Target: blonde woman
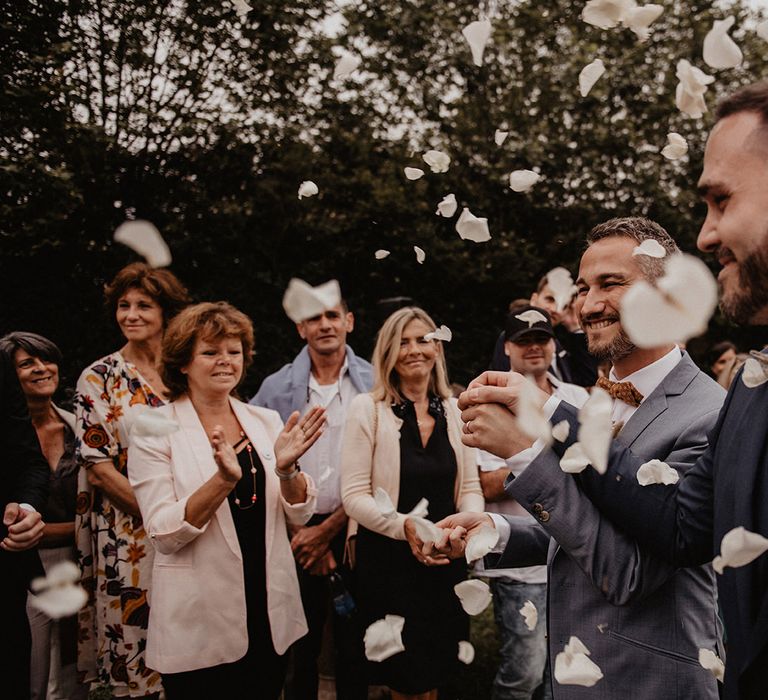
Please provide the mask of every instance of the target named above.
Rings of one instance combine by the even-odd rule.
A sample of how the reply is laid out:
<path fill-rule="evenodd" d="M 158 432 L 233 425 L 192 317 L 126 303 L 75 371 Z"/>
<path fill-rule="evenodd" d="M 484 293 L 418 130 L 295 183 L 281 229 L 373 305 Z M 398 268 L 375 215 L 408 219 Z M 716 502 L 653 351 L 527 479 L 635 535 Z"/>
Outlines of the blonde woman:
<path fill-rule="evenodd" d="M 422 565 L 421 543 L 416 534 L 412 519 L 407 514 L 425 497 L 429 502 L 429 520 L 436 521 L 456 511 L 483 511 L 484 505 L 474 452 L 461 443 L 461 419 L 449 385 L 441 341 L 426 338 L 437 326 L 426 312 L 413 306 L 393 312 L 379 331 L 373 357 L 375 384 L 371 393 L 358 395 L 352 402 L 346 427 L 342 458 L 342 499 L 351 524 L 350 535 L 355 537 L 355 562 L 358 579 L 358 605 L 363 628 L 391 613 L 406 618 L 402 635 L 405 650 L 380 663 L 368 663 L 370 683 L 389 685 L 394 698 L 436 699 L 438 686 L 446 682 L 457 667 L 458 641 L 468 639 L 468 621 L 452 588 L 466 576 L 466 568 L 462 561 L 431 568 Z M 398 514 L 385 518 L 373 499 L 378 487 L 387 492 Z"/>

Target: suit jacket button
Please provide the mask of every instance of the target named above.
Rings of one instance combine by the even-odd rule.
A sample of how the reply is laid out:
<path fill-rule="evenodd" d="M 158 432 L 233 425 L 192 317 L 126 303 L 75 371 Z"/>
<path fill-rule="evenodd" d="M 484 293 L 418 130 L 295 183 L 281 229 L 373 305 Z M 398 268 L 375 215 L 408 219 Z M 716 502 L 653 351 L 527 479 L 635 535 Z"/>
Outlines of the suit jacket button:
<path fill-rule="evenodd" d="M 543 506 L 539 503 L 535 503 L 533 506 L 532 511 L 533 509 L 534 514 L 539 515 L 543 512 Z"/>
<path fill-rule="evenodd" d="M 548 522 L 550 518 L 550 514 L 546 510 L 542 510 L 538 516 L 539 520 L 542 522 Z"/>

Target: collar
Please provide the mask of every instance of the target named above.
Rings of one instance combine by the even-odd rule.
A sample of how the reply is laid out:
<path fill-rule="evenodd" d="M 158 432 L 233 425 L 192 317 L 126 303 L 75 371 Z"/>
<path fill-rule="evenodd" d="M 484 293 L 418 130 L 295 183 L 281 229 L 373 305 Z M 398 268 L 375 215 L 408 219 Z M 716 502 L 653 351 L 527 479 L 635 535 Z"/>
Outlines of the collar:
<path fill-rule="evenodd" d="M 644 397 L 648 397 L 665 378 L 678 364 L 682 358 L 682 353 L 676 345 L 671 351 L 656 361 L 634 372 L 620 380 L 616 377 L 613 366 L 608 374 L 611 381 L 631 382 Z"/>
<path fill-rule="evenodd" d="M 346 356 L 344 362 L 339 372 L 338 380 L 334 383 L 339 391 L 341 384 L 349 370 L 348 361 Z M 314 391 L 318 393 L 322 393 L 322 389 L 314 375 L 310 371 L 309 378 L 308 387 L 310 391 Z"/>

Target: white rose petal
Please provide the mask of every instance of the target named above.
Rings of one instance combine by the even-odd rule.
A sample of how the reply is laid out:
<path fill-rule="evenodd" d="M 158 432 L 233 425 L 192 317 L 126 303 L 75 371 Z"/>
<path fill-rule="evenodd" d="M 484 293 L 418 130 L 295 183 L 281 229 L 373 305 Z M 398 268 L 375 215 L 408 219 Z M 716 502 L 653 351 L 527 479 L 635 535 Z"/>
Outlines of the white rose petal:
<path fill-rule="evenodd" d="M 419 168 L 409 167 L 405 167 L 404 172 L 407 179 L 412 180 L 417 180 L 424 176 L 424 171 Z"/>
<path fill-rule="evenodd" d="M 326 482 L 330 477 L 332 472 L 330 467 L 328 464 L 323 471 L 318 477 L 317 484 L 320 485 Z"/>
<path fill-rule="evenodd" d="M 648 5 L 630 8 L 622 19 L 622 23 L 636 34 L 641 42 L 645 41 L 648 37 L 650 33 L 650 25 L 662 14 L 664 10 L 663 6 L 656 4 L 646 4 Z"/>
<path fill-rule="evenodd" d="M 143 220 L 125 221 L 116 229 L 113 237 L 115 241 L 127 246 L 143 257 L 152 268 L 169 266 L 172 259 L 170 250 L 155 226 L 148 221 Z"/>
<path fill-rule="evenodd" d="M 671 132 L 667 134 L 668 144 L 662 149 L 661 153 L 664 157 L 670 160 L 675 160 L 684 156 L 688 151 L 688 146 L 686 140 L 679 134 L 675 132 Z"/>
<path fill-rule="evenodd" d="M 489 586 L 484 582 L 478 579 L 470 579 L 460 582 L 454 586 L 454 590 L 461 603 L 462 607 L 466 613 L 473 616 L 481 613 L 490 603 L 492 598 Z"/>
<path fill-rule="evenodd" d="M 466 206 L 456 223 L 456 230 L 461 238 L 465 240 L 470 240 L 477 243 L 481 243 L 490 240 L 491 236 L 488 227 L 487 218 L 475 217 Z"/>
<path fill-rule="evenodd" d="M 657 241 L 653 239 L 644 239 L 642 243 L 634 248 L 632 255 L 634 256 L 643 255 L 655 258 L 664 258 L 667 253 L 666 249 Z"/>
<path fill-rule="evenodd" d="M 416 531 L 416 534 L 423 543 L 436 542 L 440 537 L 442 533 L 441 529 L 437 527 L 434 523 L 425 518 L 412 515 L 409 515 Z"/>
<path fill-rule="evenodd" d="M 452 339 L 452 332 L 449 327 L 442 325 L 439 328 L 432 332 L 425 334 L 424 337 L 427 340 L 433 339 L 438 340 L 445 342 L 450 342 Z"/>
<path fill-rule="evenodd" d="M 509 185 L 512 190 L 519 193 L 528 191 L 542 178 L 539 174 L 531 170 L 522 169 L 524 170 L 516 170 L 510 173 L 509 178 Z"/>
<path fill-rule="evenodd" d="M 484 525 L 478 531 L 467 540 L 465 551 L 465 556 L 468 564 L 482 558 L 491 551 L 498 541 L 499 533 L 495 527 Z"/>
<path fill-rule="evenodd" d="M 345 51 L 343 51 L 334 68 L 333 77 L 334 80 L 345 78 L 355 71 L 359 66 L 361 62 L 361 58 L 358 56 Z"/>
<path fill-rule="evenodd" d="M 679 481 L 679 475 L 677 471 L 666 463 L 657 459 L 653 459 L 645 463 L 638 469 L 636 476 L 638 482 L 641 486 L 645 486 L 654 484 L 673 485 Z"/>
<path fill-rule="evenodd" d="M 449 156 L 443 152 L 435 150 L 428 150 L 422 157 L 425 162 L 430 168 L 433 173 L 443 173 L 448 171 L 451 160 Z"/>
<path fill-rule="evenodd" d="M 246 16 L 253 8 L 244 0 L 231 0 L 231 3 L 236 12 L 241 19 L 246 17 Z"/>
<path fill-rule="evenodd" d="M 528 323 L 528 327 L 530 328 L 537 323 L 547 322 L 546 316 L 540 312 L 533 309 L 531 309 L 516 315 L 515 318 L 523 322 Z"/>
<path fill-rule="evenodd" d="M 377 507 L 382 516 L 387 519 L 394 519 L 397 517 L 397 513 L 393 503 L 387 491 L 381 487 L 376 487 L 374 494 L 374 500 Z"/>
<path fill-rule="evenodd" d="M 676 75 L 679 81 L 676 90 L 676 107 L 693 118 L 700 118 L 707 110 L 704 96 L 708 85 L 714 81 L 714 77 L 708 75 L 696 67 L 691 65 L 689 61 L 682 59 L 677 63 Z"/>
<path fill-rule="evenodd" d="M 768 367 L 757 359 L 753 357 L 749 357 L 744 364 L 744 369 L 742 375 L 742 382 L 749 388 L 754 388 L 763 384 L 768 380 Z"/>
<path fill-rule="evenodd" d="M 548 447 L 552 442 L 551 424 L 545 416 L 541 406 L 537 400 L 538 396 L 536 385 L 530 377 L 526 377 L 526 381 L 520 386 L 516 409 L 516 420 L 518 428 L 527 436 L 534 440 L 540 440 Z"/>
<path fill-rule="evenodd" d="M 417 262 L 422 265 L 425 260 L 426 256 L 425 251 L 421 248 L 417 246 L 413 246 L 414 254 L 415 252 Z"/>
<path fill-rule="evenodd" d="M 452 217 L 455 213 L 457 209 L 457 203 L 455 194 L 451 193 L 446 195 L 437 206 L 436 214 L 448 218 Z"/>
<path fill-rule="evenodd" d="M 477 66 L 482 66 L 485 47 L 490 37 L 492 27 L 490 20 L 479 20 L 471 23 L 462 30 L 462 34 L 468 43 L 470 47 L 474 64 Z"/>
<path fill-rule="evenodd" d="M 725 566 L 736 568 L 750 563 L 765 552 L 768 548 L 768 539 L 757 533 L 751 532 L 740 526 L 733 529 L 724 535 L 721 541 L 721 554 L 715 557 L 712 562 L 713 568 L 718 574 L 722 574 Z"/>
<path fill-rule="evenodd" d="M 421 498 L 420 500 L 408 514 L 409 517 L 413 517 L 424 518 L 428 515 L 428 511 L 429 501 L 425 498 Z"/>
<path fill-rule="evenodd" d="M 497 129 L 495 132 L 494 137 L 495 144 L 498 146 L 502 145 L 508 136 L 509 132 L 507 131 Z"/>
<path fill-rule="evenodd" d="M 463 663 L 468 665 L 473 662 L 475 655 L 475 650 L 471 643 L 467 641 L 458 641 L 458 659 Z"/>
<path fill-rule="evenodd" d="M 756 27 L 756 32 L 759 37 L 764 40 L 768 42 L 768 20 L 761 21 Z"/>
<path fill-rule="evenodd" d="M 723 20 L 715 20 L 712 28 L 705 37 L 703 44 L 703 59 L 706 64 L 715 69 L 725 69 L 738 67 L 744 59 L 741 50 L 727 33 L 735 22 L 735 16 L 730 16 Z"/>
<path fill-rule="evenodd" d="M 295 324 L 321 314 L 326 310 L 338 306 L 341 302 L 341 292 L 337 280 L 332 280 L 316 287 L 313 287 L 302 280 L 297 278 L 291 278 L 282 301 L 283 308 L 288 316 Z"/>
<path fill-rule="evenodd" d="M 383 619 L 377 620 L 367 628 L 364 636 L 365 654 L 367 659 L 374 662 L 381 662 L 405 650 L 402 640 L 402 632 L 406 619 L 397 615 L 386 615 Z"/>
<path fill-rule="evenodd" d="M 179 430 L 179 426 L 178 422 L 159 412 L 149 408 L 145 408 L 136 418 L 131 428 L 131 435 L 144 436 L 153 436 L 158 437 L 172 434 Z"/>
<path fill-rule="evenodd" d="M 611 417 L 613 401 L 607 392 L 595 386 L 586 402 L 579 410 L 578 416 L 580 423 L 578 431 L 578 440 L 582 450 L 595 470 L 602 474 L 607 470 L 608 462 L 608 455 L 613 434 L 613 429 Z"/>
<path fill-rule="evenodd" d="M 577 685 L 587 687 L 593 687 L 603 676 L 602 670 L 589 658 L 590 653 L 583 643 L 576 637 L 572 636 L 562 652 L 558 653 L 555 660 L 554 675 L 556 681 L 563 685 Z"/>
<path fill-rule="evenodd" d="M 667 255 L 665 274 L 657 280 L 655 287 L 643 280 L 632 285 L 622 299 L 620 308 L 622 325 L 632 342 L 641 348 L 656 347 L 672 343 L 682 343 L 705 332 L 709 320 L 717 305 L 717 285 L 711 273 L 703 261 L 687 254 Z"/>
<path fill-rule="evenodd" d="M 699 664 L 705 669 L 711 672 L 714 677 L 720 682 L 724 682 L 724 673 L 725 669 L 723 661 L 712 651 L 708 649 L 699 649 Z"/>
<path fill-rule="evenodd" d="M 552 292 L 555 300 L 557 312 L 561 312 L 568 307 L 577 289 L 569 271 L 562 267 L 556 267 L 548 272 L 546 277 L 547 285 Z"/>
<path fill-rule="evenodd" d="M 582 12 L 581 17 L 584 22 L 602 29 L 609 29 L 614 27 L 623 20 L 627 13 L 635 4 L 634 0 L 590 0 L 586 4 Z"/>
<path fill-rule="evenodd" d="M 298 191 L 298 198 L 301 199 L 305 197 L 310 197 L 318 194 L 319 190 L 317 185 L 312 181 L 303 181 L 300 185 Z"/>
<path fill-rule="evenodd" d="M 579 89 L 582 97 L 586 97 L 596 82 L 605 73 L 605 65 L 601 59 L 596 59 L 582 69 L 579 75 Z"/>
<path fill-rule="evenodd" d="M 41 593 L 30 597 L 30 605 L 40 610 L 52 619 L 58 619 L 75 614 L 84 606 L 88 598 L 87 593 L 78 585 L 71 584 L 48 589 Z"/>
<path fill-rule="evenodd" d="M 35 593 L 39 592 L 60 586 L 69 585 L 76 583 L 80 580 L 80 570 L 78 566 L 72 562 L 68 561 L 63 561 L 52 566 L 46 576 L 34 578 L 30 584 L 30 589 Z"/>
<path fill-rule="evenodd" d="M 524 618 L 524 622 L 528 630 L 532 631 L 536 628 L 538 621 L 538 612 L 534 604 L 529 600 L 527 600 L 519 611 L 519 614 Z"/>
<path fill-rule="evenodd" d="M 384 249 L 380 249 L 376 251 L 375 252 L 375 258 L 378 260 L 384 259 L 390 255 L 390 251 Z"/>
<path fill-rule="evenodd" d="M 555 425 L 552 429 L 552 434 L 553 438 L 559 442 L 565 442 L 569 434 L 570 430 L 569 424 L 567 420 L 563 420 Z"/>
<path fill-rule="evenodd" d="M 580 443 L 576 442 L 566 449 L 559 463 L 562 471 L 573 474 L 582 472 L 589 464 L 589 459 L 585 453 Z"/>

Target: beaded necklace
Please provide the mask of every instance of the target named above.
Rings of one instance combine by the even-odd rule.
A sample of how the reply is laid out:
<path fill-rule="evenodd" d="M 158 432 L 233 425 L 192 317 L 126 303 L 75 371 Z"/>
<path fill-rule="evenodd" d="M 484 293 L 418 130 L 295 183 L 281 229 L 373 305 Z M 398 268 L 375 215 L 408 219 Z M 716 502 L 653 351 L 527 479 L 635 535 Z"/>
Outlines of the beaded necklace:
<path fill-rule="evenodd" d="M 247 452 L 249 461 L 251 466 L 250 471 L 252 479 L 252 493 L 248 499 L 250 502 L 246 505 L 241 505 L 241 500 L 237 494 L 237 490 L 239 483 L 235 485 L 233 492 L 235 505 L 241 510 L 247 510 L 253 507 L 257 501 L 257 497 L 256 492 L 257 488 L 256 479 L 257 470 L 253 458 L 253 447 L 251 442 L 241 430 L 240 434 L 241 438 L 234 446 L 236 448 L 245 441 L 245 446 L 244 448 Z"/>

